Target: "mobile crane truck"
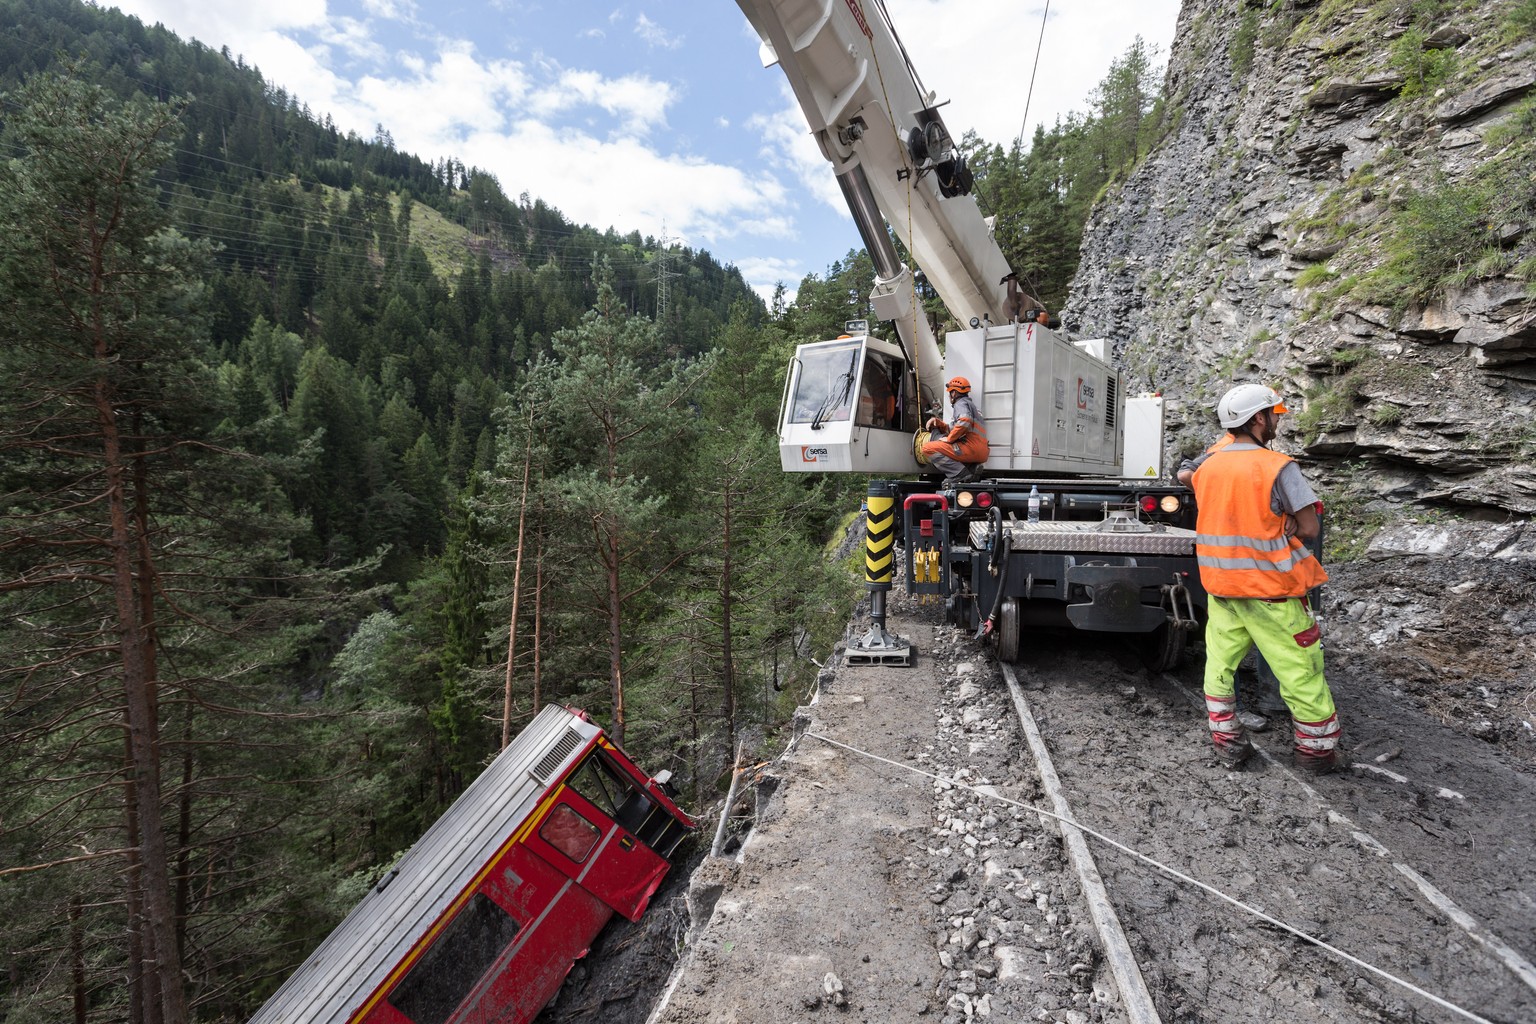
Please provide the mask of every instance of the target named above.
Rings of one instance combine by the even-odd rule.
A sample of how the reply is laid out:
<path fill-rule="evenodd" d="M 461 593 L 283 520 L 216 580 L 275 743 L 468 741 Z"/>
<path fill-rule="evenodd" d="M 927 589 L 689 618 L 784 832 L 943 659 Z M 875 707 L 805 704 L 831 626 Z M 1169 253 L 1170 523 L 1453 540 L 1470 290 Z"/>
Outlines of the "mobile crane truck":
<path fill-rule="evenodd" d="M 788 472 L 851 472 L 893 477 L 870 481 L 866 522 L 866 582 L 871 594 L 872 628 L 848 649 L 848 664 L 910 664 L 911 646 L 886 630 L 885 600 L 895 574 L 895 545 L 903 546 L 906 593 L 943 596 L 948 621 L 994 638 L 999 659 L 1016 661 L 1025 629 L 1059 626 L 1130 636 L 1156 669 L 1175 665 L 1206 607 L 1195 560 L 1193 495 L 1163 475 L 1164 400 L 1155 396 L 1127 398 L 1103 339 L 1072 341 L 1024 294 L 973 197 L 971 173 L 943 122 L 935 94 L 924 89 L 880 0 L 736 0 L 760 38 L 763 65 L 779 65 L 835 175 L 877 275 L 868 303 L 875 319 L 894 325 L 894 342 L 870 334 L 867 321 L 853 321 L 843 338 L 799 345 L 788 370 L 779 424 L 781 465 Z M 924 477 L 918 449 L 927 417 L 943 410 L 945 380 L 966 376 L 983 412 L 989 453 L 977 482 L 942 486 Z M 970 328 L 948 332 L 942 353 L 916 294 L 914 274 L 900 259 L 886 225 L 900 238 L 951 313 Z"/>

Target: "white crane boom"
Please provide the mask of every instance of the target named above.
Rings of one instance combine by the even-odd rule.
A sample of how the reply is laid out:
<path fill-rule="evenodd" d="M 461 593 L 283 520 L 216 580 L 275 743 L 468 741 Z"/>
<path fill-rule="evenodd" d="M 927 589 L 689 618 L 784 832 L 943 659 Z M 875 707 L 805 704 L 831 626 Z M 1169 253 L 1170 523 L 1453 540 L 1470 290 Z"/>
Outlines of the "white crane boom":
<path fill-rule="evenodd" d="M 839 179 L 882 283 L 899 276 L 900 265 L 892 251 L 882 267 L 881 243 L 867 234 L 885 232 L 866 208 L 869 199 L 913 255 L 914 260 L 956 318 L 1004 323 L 1009 319 L 1008 294 L 1001 281 L 1011 272 L 974 200 L 967 195 L 971 178 L 943 123 L 933 93 L 924 95 L 881 3 L 864 0 L 736 0 L 762 40 L 763 65 L 778 64 L 787 77 L 812 132 Z"/>

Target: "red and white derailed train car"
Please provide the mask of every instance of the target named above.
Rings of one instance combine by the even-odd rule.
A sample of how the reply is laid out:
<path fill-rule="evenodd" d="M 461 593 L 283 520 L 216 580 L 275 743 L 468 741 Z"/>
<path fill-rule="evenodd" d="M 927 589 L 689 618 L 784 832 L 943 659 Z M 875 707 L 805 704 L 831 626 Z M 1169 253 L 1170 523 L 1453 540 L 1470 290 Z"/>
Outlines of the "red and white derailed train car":
<path fill-rule="evenodd" d="M 251 1024 L 516 1024 L 531 1021 L 556 993 L 568 972 L 615 913 L 637 921 L 670 867 L 668 859 L 695 825 L 663 790 L 667 777 L 649 778 L 582 712 L 552 704 L 539 713 L 251 1019 Z"/>

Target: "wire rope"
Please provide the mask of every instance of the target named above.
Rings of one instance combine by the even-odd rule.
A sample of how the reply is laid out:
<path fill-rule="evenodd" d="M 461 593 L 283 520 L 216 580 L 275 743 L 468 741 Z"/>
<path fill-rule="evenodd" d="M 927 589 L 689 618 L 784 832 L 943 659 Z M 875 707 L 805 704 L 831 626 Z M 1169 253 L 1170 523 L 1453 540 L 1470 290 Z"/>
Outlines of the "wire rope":
<path fill-rule="evenodd" d="M 1275 927 L 1431 1002 L 1475 1024 L 1494 1024 L 1489 1020 L 1328 943 L 1179 870 L 1145 854 L 1075 820 L 1023 801 L 1016 800 L 917 767 L 880 756 L 815 732 L 806 732 L 808 736 L 863 757 L 993 800 L 1052 819 L 1097 839 L 1109 846 L 1169 876 L 1199 889 L 1267 924 Z"/>

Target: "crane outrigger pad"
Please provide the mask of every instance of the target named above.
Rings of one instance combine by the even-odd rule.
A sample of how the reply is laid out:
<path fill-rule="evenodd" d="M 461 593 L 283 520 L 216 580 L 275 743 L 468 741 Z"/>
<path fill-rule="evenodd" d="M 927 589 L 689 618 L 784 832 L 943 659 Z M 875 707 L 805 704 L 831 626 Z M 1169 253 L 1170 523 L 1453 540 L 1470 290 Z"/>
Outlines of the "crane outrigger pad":
<path fill-rule="evenodd" d="M 857 641 L 848 647 L 845 656 L 845 664 L 851 666 L 891 666 L 906 667 L 911 665 L 911 646 L 905 639 L 889 633 L 879 626 L 873 626 Z"/>

